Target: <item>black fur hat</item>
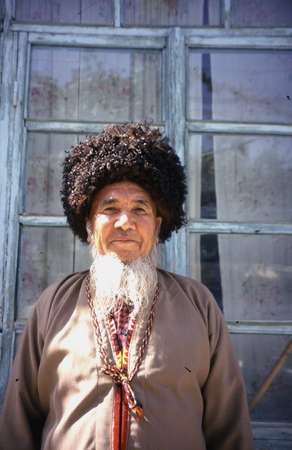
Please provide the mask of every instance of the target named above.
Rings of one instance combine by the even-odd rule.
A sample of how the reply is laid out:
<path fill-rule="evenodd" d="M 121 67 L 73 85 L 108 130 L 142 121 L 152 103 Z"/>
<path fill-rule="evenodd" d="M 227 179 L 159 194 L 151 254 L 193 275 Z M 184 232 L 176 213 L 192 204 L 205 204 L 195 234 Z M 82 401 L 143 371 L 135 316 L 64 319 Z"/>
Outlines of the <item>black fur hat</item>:
<path fill-rule="evenodd" d="M 159 235 L 160 242 L 167 240 L 173 231 L 177 231 L 185 222 L 185 214 L 183 207 L 186 195 L 186 182 L 184 170 L 176 153 L 162 137 L 158 129 L 151 129 L 146 123 L 131 123 L 123 125 L 109 125 L 100 135 L 90 137 L 78 145 L 72 148 L 70 153 L 66 156 L 63 167 L 63 181 L 61 195 L 64 211 L 72 231 L 83 241 L 87 242 L 86 222 L 89 216 L 94 194 L 106 185 L 120 181 L 133 181 L 149 193 L 156 205 L 158 211 L 158 215 L 162 217 L 162 223 Z"/>

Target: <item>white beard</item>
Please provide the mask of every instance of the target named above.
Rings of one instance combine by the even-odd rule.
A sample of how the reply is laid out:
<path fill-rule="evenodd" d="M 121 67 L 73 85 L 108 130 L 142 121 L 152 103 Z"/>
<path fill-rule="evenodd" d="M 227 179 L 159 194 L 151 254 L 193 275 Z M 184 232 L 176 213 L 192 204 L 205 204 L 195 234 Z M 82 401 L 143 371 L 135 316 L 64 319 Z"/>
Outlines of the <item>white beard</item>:
<path fill-rule="evenodd" d="M 124 302 L 133 306 L 133 311 L 137 318 L 144 319 L 146 314 L 153 299 L 157 285 L 157 247 L 153 248 L 149 256 L 145 257 L 141 257 L 129 263 L 124 263 L 116 256 L 112 254 L 108 255 L 103 255 L 97 254 L 95 247 L 91 247 L 94 259 L 90 269 L 92 291 L 94 292 L 96 313 L 99 319 L 103 320 L 113 309 L 118 303 L 121 307 Z"/>

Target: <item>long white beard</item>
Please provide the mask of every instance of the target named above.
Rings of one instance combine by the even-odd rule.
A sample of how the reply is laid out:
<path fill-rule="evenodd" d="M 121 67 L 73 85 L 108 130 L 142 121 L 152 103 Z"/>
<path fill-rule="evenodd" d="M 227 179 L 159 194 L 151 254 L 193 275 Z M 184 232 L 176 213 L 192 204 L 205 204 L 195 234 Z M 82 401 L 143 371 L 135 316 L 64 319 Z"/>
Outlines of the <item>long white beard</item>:
<path fill-rule="evenodd" d="M 116 255 L 98 255 L 93 247 L 92 251 L 94 259 L 90 269 L 92 289 L 95 297 L 95 304 L 97 316 L 103 320 L 113 309 L 118 303 L 120 307 L 124 302 L 133 306 L 134 314 L 140 318 L 144 318 L 145 313 L 154 296 L 157 284 L 157 250 L 155 246 L 148 257 L 141 257 L 129 263 L 123 263 Z"/>

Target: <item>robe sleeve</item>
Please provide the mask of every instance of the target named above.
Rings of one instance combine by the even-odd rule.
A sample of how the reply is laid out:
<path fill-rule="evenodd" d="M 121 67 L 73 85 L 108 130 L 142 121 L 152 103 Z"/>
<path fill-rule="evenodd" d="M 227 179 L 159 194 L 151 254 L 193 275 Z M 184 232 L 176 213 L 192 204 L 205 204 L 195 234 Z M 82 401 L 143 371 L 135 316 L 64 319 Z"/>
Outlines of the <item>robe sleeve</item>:
<path fill-rule="evenodd" d="M 37 381 L 38 377 L 38 369 L 40 361 L 42 348 L 42 337 L 40 329 L 40 320 L 37 308 L 35 307 L 22 336 L 20 346 L 17 353 L 9 381 L 0 420 L 0 450 L 40 450 L 41 446 L 41 437 L 45 416 L 39 401 Z"/>
<path fill-rule="evenodd" d="M 206 382 L 203 388 L 204 408 L 203 426 L 206 442 L 207 450 L 253 450 L 254 447 L 246 396 L 244 384 L 237 360 L 236 360 L 227 328 L 220 310 L 213 299 L 209 304 L 208 314 L 209 336 L 211 352 L 210 371 Z"/>

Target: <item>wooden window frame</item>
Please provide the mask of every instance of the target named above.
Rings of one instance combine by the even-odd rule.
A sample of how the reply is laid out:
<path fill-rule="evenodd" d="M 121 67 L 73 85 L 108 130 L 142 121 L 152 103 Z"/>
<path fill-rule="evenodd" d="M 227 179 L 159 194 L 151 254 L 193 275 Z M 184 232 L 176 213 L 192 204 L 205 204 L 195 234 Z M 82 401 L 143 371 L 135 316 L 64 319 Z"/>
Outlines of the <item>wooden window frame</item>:
<path fill-rule="evenodd" d="M 31 45 L 45 45 L 105 48 L 135 48 L 164 49 L 166 55 L 164 81 L 170 95 L 165 95 L 165 124 L 157 124 L 169 137 L 183 163 L 185 159 L 187 136 L 191 133 L 211 133 L 292 136 L 292 126 L 279 124 L 219 122 L 186 119 L 186 54 L 189 49 L 207 49 L 292 50 L 292 30 L 288 28 L 230 28 L 230 18 L 231 0 L 224 0 L 223 5 L 224 28 L 191 28 L 174 27 L 153 29 L 140 27 L 121 28 L 120 11 L 120 0 L 114 0 L 115 8 L 114 27 L 106 27 L 47 25 L 12 23 L 13 0 L 6 3 L 12 5 L 6 15 L 0 43 L 2 51 L 1 115 L 2 147 L 0 163 L 1 168 L 7 167 L 6 171 L 1 170 L 1 191 L 0 202 L 1 210 L 0 235 L 0 244 L 4 250 L 3 256 L 0 260 L 0 270 L 2 279 L 0 313 L 0 357 L 5 368 L 0 374 L 0 382 L 6 385 L 9 369 L 8 360 L 12 360 L 15 337 L 23 328 L 24 323 L 15 321 L 14 317 L 16 290 L 19 238 L 20 226 L 67 227 L 65 218 L 60 216 L 42 216 L 24 215 L 19 212 L 21 177 L 24 159 L 27 132 L 98 133 L 105 124 L 56 121 L 44 121 L 28 120 L 26 111 L 28 95 L 29 67 Z M 186 228 L 173 236 L 170 241 L 166 243 L 163 264 L 169 270 L 184 274 L 188 272 L 187 246 L 189 233 L 207 234 L 282 235 L 292 236 L 292 224 L 242 223 L 203 219 L 190 222 Z M 238 321 L 228 321 L 230 333 L 270 335 L 292 335 L 292 321 Z M 279 425 L 272 433 L 285 433 L 286 428 Z"/>

